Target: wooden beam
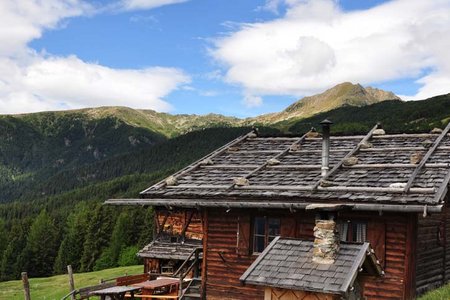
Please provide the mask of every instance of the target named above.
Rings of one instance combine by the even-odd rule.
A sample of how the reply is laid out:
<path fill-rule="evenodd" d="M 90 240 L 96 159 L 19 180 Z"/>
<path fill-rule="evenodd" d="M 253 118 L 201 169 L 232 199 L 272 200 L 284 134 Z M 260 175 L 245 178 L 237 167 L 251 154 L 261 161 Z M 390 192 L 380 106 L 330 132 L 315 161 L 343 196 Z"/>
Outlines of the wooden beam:
<path fill-rule="evenodd" d="M 433 145 L 428 151 L 412 174 L 407 183 L 404 189 L 404 193 L 408 193 L 415 179 L 428 160 L 437 148 L 440 143 L 450 130 L 450 122 L 443 131 L 435 141 Z"/>
<path fill-rule="evenodd" d="M 188 218 L 186 220 L 185 224 L 183 226 L 181 234 L 182 238 L 185 239 L 185 234 L 193 217 L 194 213 L 194 211 L 190 211 L 189 214 Z"/>
<path fill-rule="evenodd" d="M 377 123 L 369 132 L 352 150 L 337 164 L 324 176 L 314 184 L 313 189 L 313 190 L 317 190 L 322 181 L 326 180 L 328 178 L 338 170 L 343 164 L 345 160 L 352 156 L 360 149 L 361 145 L 365 143 L 372 137 L 373 133 L 376 129 L 378 129 L 379 125 Z"/>
<path fill-rule="evenodd" d="M 370 187 L 340 186 L 322 187 L 320 186 L 316 189 L 320 191 L 341 192 L 369 192 L 378 193 L 376 192 L 385 193 L 403 193 L 403 188 L 377 187 Z M 250 190 L 277 190 L 300 191 L 313 191 L 314 186 L 308 185 L 310 186 L 287 185 L 285 186 L 273 185 L 269 186 L 261 185 L 259 186 L 251 185 L 249 186 L 243 186 L 237 187 L 237 189 Z M 433 194 L 437 191 L 433 188 L 412 188 L 410 193 L 425 194 Z"/>
<path fill-rule="evenodd" d="M 343 166 L 343 168 L 355 169 L 368 168 L 416 168 L 418 164 L 355 164 L 357 165 L 349 166 Z M 424 167 L 429 168 L 449 168 L 450 164 L 446 163 L 433 163 L 431 164 L 425 164 Z"/>
<path fill-rule="evenodd" d="M 402 151 L 423 151 L 427 150 L 427 149 L 421 146 L 419 147 L 392 147 L 382 148 L 378 147 L 362 149 L 358 150 L 361 152 L 383 152 Z M 437 150 L 450 150 L 450 147 L 446 146 L 438 146 Z"/>
<path fill-rule="evenodd" d="M 378 147 L 368 148 L 358 150 L 361 152 L 383 152 L 402 151 L 422 151 L 426 150 L 425 148 L 421 146 L 422 147 L 388 147 L 384 148 Z"/>
<path fill-rule="evenodd" d="M 229 187 L 229 185 L 201 185 L 183 184 L 179 184 L 181 185 L 172 186 L 168 186 L 165 188 L 170 189 L 228 189 Z"/>
<path fill-rule="evenodd" d="M 435 200 L 436 203 L 440 203 L 443 202 L 444 198 L 447 193 L 450 182 L 450 170 L 446 175 L 442 183 L 441 184 L 434 200 Z"/>
<path fill-rule="evenodd" d="M 242 201 L 238 200 L 222 201 L 212 201 L 209 199 L 200 199 L 196 200 L 186 199 L 110 199 L 104 204 L 117 205 L 142 206 L 148 205 L 151 206 L 160 206 L 171 205 L 179 207 L 194 208 L 202 207 L 203 208 L 211 207 L 230 208 L 265 208 L 270 209 L 274 208 L 281 209 L 304 209 L 309 205 L 317 203 L 325 203 L 323 202 L 317 202 L 281 201 L 268 201 L 264 202 L 260 199 L 253 201 Z M 411 204 L 407 203 L 403 204 L 364 203 L 355 203 L 349 202 L 347 203 L 339 203 L 343 205 L 351 206 L 353 211 L 374 211 L 409 212 L 422 213 L 425 206 L 429 213 L 438 213 L 442 211 L 443 205 L 441 204 Z"/>
<path fill-rule="evenodd" d="M 159 225 L 160 232 L 159 230 L 158 235 L 162 232 L 164 231 L 164 227 L 166 222 L 168 218 L 170 213 L 168 212 L 167 211 L 162 222 L 160 226 Z"/>
<path fill-rule="evenodd" d="M 213 165 L 206 165 L 202 166 L 202 168 L 209 169 L 253 169 L 259 167 L 259 165 L 243 164 L 242 165 L 236 164 L 215 164 Z"/>
<path fill-rule="evenodd" d="M 412 133 L 410 134 L 391 134 L 379 135 L 372 137 L 375 139 L 381 139 L 385 138 L 389 139 L 394 138 L 418 138 L 424 138 L 437 137 L 441 134 L 433 133 L 415 133 L 417 134 Z"/>

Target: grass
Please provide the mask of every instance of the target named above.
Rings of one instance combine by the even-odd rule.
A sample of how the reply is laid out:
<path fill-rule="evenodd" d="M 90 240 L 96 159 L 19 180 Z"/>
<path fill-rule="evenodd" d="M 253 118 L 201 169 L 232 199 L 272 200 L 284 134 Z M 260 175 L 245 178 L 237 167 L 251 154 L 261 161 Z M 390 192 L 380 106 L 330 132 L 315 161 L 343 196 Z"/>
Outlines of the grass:
<path fill-rule="evenodd" d="M 56 276 L 41 278 L 30 278 L 30 282 L 31 300 L 59 300 L 69 292 L 68 275 L 58 275 Z M 143 273 L 144 269 L 142 265 L 134 266 L 122 267 L 87 273 L 79 273 L 74 275 L 75 287 L 78 288 L 98 284 L 101 279 L 108 279 L 121 276 L 125 274 L 136 274 Z M 22 282 L 19 280 L 14 281 L 0 282 L 0 300 L 19 300 L 24 299 Z"/>
<path fill-rule="evenodd" d="M 41 278 L 30 278 L 31 300 L 59 300 L 69 292 L 68 277 L 67 275 L 58 275 L 56 276 Z M 137 266 L 121 267 L 94 272 L 84 273 L 78 273 L 74 275 L 75 285 L 78 288 L 98 284 L 101 279 L 108 279 L 121 276 L 125 274 L 139 274 L 143 272 L 143 268 L 142 264 Z M 19 280 L 14 281 L 0 282 L 0 300 L 19 300 L 23 299 L 23 293 L 22 282 Z M 427 293 L 418 298 L 418 300 L 446 300 L 450 299 L 450 284 L 449 284 Z"/>
<path fill-rule="evenodd" d="M 446 300 L 450 299 L 450 284 L 448 284 L 436 289 L 431 291 L 425 294 L 418 298 L 418 300 Z"/>

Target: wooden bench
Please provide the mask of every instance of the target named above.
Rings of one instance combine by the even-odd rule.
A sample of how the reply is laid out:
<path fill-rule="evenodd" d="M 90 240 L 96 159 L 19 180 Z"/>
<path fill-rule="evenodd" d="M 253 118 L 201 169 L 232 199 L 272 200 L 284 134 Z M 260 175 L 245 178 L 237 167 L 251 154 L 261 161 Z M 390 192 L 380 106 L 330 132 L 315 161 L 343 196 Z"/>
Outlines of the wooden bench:
<path fill-rule="evenodd" d="M 105 289 L 106 288 L 113 287 L 116 285 L 113 283 L 102 283 L 102 284 L 86 287 L 78 289 L 77 294 L 76 292 L 77 299 L 81 300 L 86 299 L 90 299 L 88 298 L 93 297 L 92 294 L 92 292 L 99 290 Z"/>
<path fill-rule="evenodd" d="M 143 273 L 145 274 L 132 275 L 124 276 L 116 278 L 116 285 L 119 286 L 126 286 L 131 285 L 137 283 L 143 282 L 149 280 L 149 274 L 147 273 Z"/>

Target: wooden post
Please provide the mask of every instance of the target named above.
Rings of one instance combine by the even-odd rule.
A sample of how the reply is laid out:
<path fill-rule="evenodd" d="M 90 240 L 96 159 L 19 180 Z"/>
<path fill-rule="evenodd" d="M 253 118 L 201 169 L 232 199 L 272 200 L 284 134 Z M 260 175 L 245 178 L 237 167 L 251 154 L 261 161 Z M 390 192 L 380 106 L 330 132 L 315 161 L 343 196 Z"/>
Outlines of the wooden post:
<path fill-rule="evenodd" d="M 183 277 L 182 272 L 180 272 L 179 279 L 179 288 L 178 293 L 179 299 L 181 299 L 183 295 Z"/>
<path fill-rule="evenodd" d="M 75 291 L 75 287 L 73 273 L 72 267 L 73 266 L 69 265 L 67 267 L 69 279 L 70 292 L 71 292 Z M 72 294 L 71 297 L 72 300 L 74 300 L 76 299 L 74 294 Z"/>
<path fill-rule="evenodd" d="M 196 249 L 195 252 L 195 264 L 193 277 L 196 278 L 200 277 L 199 276 L 199 249 Z"/>
<path fill-rule="evenodd" d="M 31 300 L 30 292 L 30 288 L 27 273 L 25 272 L 23 272 L 21 273 L 22 279 L 24 290 L 24 294 L 25 300 Z"/>

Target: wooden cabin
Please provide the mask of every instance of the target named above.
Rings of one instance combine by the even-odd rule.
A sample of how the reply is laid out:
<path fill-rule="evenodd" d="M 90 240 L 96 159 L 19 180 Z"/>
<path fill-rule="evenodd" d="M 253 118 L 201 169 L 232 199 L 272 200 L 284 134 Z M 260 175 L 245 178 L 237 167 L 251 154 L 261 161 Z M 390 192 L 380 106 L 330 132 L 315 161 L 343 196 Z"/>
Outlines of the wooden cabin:
<path fill-rule="evenodd" d="M 426 291 L 442 285 L 450 280 L 450 215 L 448 189 L 450 178 L 450 127 L 424 134 L 387 134 L 377 125 L 365 136 L 329 136 L 330 122 L 324 122 L 323 137 L 313 130 L 300 137 L 264 137 L 252 132 L 233 141 L 175 174 L 142 192 L 139 199 L 108 199 L 107 204 L 125 205 L 154 206 L 156 218 L 157 237 L 176 227 L 182 240 L 193 230 L 202 244 L 203 257 L 201 270 L 202 296 L 206 299 L 331 299 L 339 298 L 358 299 L 412 299 Z M 316 252 L 315 234 L 320 220 L 332 220 L 336 239 L 340 244 L 334 248 L 334 258 L 322 265 L 313 260 Z M 292 241 L 302 247 L 288 250 L 279 249 L 281 241 Z M 339 255 L 353 255 L 364 252 L 365 257 L 343 262 Z M 345 283 L 331 282 L 334 277 L 346 274 Z M 170 216 L 180 216 L 170 229 Z M 299 265 L 304 261 L 310 265 L 303 269 Z M 274 249 L 280 250 L 282 254 L 269 253 Z M 290 271 L 291 266 L 296 266 L 295 273 Z"/>

